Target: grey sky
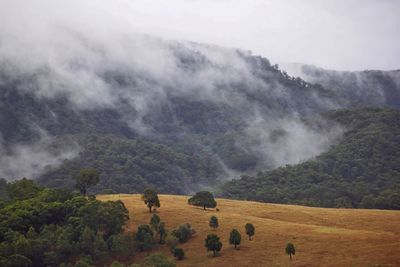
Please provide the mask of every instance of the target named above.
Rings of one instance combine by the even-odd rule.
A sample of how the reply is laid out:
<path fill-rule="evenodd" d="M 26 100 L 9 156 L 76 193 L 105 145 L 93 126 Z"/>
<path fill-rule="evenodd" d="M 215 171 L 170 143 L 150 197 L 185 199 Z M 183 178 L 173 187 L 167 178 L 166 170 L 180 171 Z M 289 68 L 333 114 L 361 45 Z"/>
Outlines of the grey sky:
<path fill-rule="evenodd" d="M 312 64 L 327 68 L 346 70 L 375 69 L 400 69 L 400 0 L 287 0 L 162 0 L 77 0 L 0 0 L 0 37 L 17 38 L 23 37 L 26 42 L 52 38 L 47 30 L 49 25 L 83 30 L 93 34 L 119 31 L 124 33 L 137 32 L 160 36 L 171 39 L 195 41 L 245 49 L 269 58 L 273 62 L 298 62 Z"/>

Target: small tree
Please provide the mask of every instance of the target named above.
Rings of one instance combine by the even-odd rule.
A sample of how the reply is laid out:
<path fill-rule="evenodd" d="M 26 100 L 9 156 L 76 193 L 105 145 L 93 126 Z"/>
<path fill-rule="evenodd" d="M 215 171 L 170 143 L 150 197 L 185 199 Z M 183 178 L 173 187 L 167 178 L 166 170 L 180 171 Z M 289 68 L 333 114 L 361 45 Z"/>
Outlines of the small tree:
<path fill-rule="evenodd" d="M 219 224 L 218 222 L 218 218 L 215 216 L 211 216 L 209 223 L 209 226 L 214 229 L 218 228 Z"/>
<path fill-rule="evenodd" d="M 292 255 L 295 255 L 295 248 L 293 244 L 292 243 L 288 243 L 285 250 L 286 251 L 286 255 L 287 253 L 290 257 L 290 260 L 292 260 Z"/>
<path fill-rule="evenodd" d="M 233 229 L 230 234 L 230 236 L 229 240 L 230 244 L 234 245 L 235 249 L 237 248 L 237 244 L 238 246 L 241 242 L 241 236 L 240 232 L 236 229 Z"/>
<path fill-rule="evenodd" d="M 187 223 L 181 225 L 176 229 L 173 230 L 172 233 L 179 241 L 181 243 L 187 242 L 193 235 L 195 232 L 191 227 L 191 225 Z"/>
<path fill-rule="evenodd" d="M 207 191 L 200 191 L 202 192 L 197 192 L 193 197 L 189 198 L 188 202 L 190 205 L 199 206 L 203 207 L 205 211 L 206 209 L 207 208 L 214 208 L 218 205 L 217 204 L 212 194 L 213 193 L 211 193 Z"/>
<path fill-rule="evenodd" d="M 251 240 L 251 238 L 255 233 L 255 227 L 252 225 L 254 224 L 248 223 L 245 226 L 246 233 L 249 237 L 249 240 Z"/>
<path fill-rule="evenodd" d="M 153 232 L 150 227 L 149 225 L 139 225 L 135 236 L 136 244 L 139 250 L 142 251 L 150 249 L 153 245 Z"/>
<path fill-rule="evenodd" d="M 181 248 L 176 247 L 173 249 L 173 253 L 174 257 L 178 259 L 178 260 L 182 260 L 183 259 L 185 254 L 183 249 Z"/>
<path fill-rule="evenodd" d="M 213 234 L 209 234 L 205 240 L 205 246 L 207 249 L 207 251 L 213 251 L 213 255 L 214 257 L 216 256 L 216 252 L 218 252 L 220 251 L 222 247 L 222 242 L 221 244 L 220 239 L 217 235 Z"/>
<path fill-rule="evenodd" d="M 161 221 L 160 217 L 156 214 L 153 214 L 152 218 L 151 216 L 150 224 L 153 229 L 154 230 L 158 232 L 159 225 Z"/>
<path fill-rule="evenodd" d="M 79 190 L 81 194 L 85 196 L 89 187 L 97 184 L 100 180 L 100 176 L 98 172 L 95 169 L 91 168 L 81 169 L 76 179 L 76 183 L 75 187 Z"/>
<path fill-rule="evenodd" d="M 150 214 L 152 211 L 152 207 L 160 207 L 160 203 L 157 192 L 155 190 L 151 189 L 146 189 L 143 194 L 142 197 L 142 199 L 149 209 Z"/>

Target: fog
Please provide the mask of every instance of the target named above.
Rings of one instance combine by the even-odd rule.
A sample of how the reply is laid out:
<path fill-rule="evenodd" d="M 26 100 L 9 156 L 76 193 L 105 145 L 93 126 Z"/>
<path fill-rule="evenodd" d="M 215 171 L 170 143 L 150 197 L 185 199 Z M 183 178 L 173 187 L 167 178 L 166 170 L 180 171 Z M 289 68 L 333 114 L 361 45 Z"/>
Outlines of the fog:
<path fill-rule="evenodd" d="M 172 98 L 178 96 L 198 101 L 206 101 L 238 110 L 238 115 L 244 121 L 243 138 L 237 138 L 236 145 L 258 156 L 264 167 L 269 168 L 296 163 L 313 157 L 324 151 L 341 136 L 343 129 L 337 126 L 330 126 L 325 129 L 315 129 L 308 126 L 300 119 L 299 111 L 294 107 L 281 114 L 273 109 L 250 101 L 246 96 L 249 92 L 258 94 L 277 102 L 287 101 L 290 105 L 298 100 L 293 97 L 285 86 L 276 81 L 268 83 L 259 75 L 269 76 L 268 72 L 255 75 L 254 64 L 245 61 L 250 52 L 216 46 L 212 43 L 245 49 L 250 48 L 258 53 L 265 54 L 276 60 L 285 59 L 272 46 L 263 52 L 251 39 L 247 44 L 238 42 L 249 38 L 242 30 L 250 26 L 251 22 L 241 26 L 236 24 L 251 15 L 247 6 L 238 14 L 245 5 L 226 1 L 173 1 L 169 2 L 155 1 L 153 11 L 147 1 L 26 1 L 0 1 L 0 67 L 7 80 L 27 80 L 16 89 L 46 99 L 56 99 L 63 95 L 75 111 L 94 110 L 109 108 L 119 110 L 126 104 L 134 111 L 122 115 L 127 124 L 136 132 L 145 137 L 157 137 L 158 133 L 143 118 L 149 114 L 158 112 L 161 105 L 173 105 Z M 0 175 L 8 177 L 37 177 L 49 167 L 57 167 L 63 160 L 77 157 L 79 149 L 73 144 L 54 154 L 48 151 L 44 140 L 30 144 L 18 144 L 10 148 L 2 148 Z M 338 103 L 311 95 L 308 103 L 301 103 L 304 110 L 313 105 L 322 109 L 339 108 Z M 178 35 L 174 23 L 181 19 L 187 20 L 185 27 L 191 30 Z M 275 2 L 268 2 L 269 11 L 282 5 Z M 228 176 L 237 175 L 220 162 Z M 209 22 L 210 16 L 217 20 L 214 28 Z M 222 17 L 227 21 L 221 22 L 219 16 L 226 10 L 230 11 Z M 234 28 L 237 36 L 228 42 Z M 204 41 L 206 45 L 181 40 Z M 249 7 L 263 6 L 258 0 Z M 278 138 L 273 137 L 278 130 L 281 134 Z M 187 18 L 189 9 L 194 18 Z M 227 30 L 226 34 L 221 32 L 222 25 Z M 203 19 L 197 20 L 202 13 L 206 14 Z M 176 19 L 171 19 L 172 9 Z M 181 129 L 183 136 L 188 129 Z M 225 9 L 232 4 L 233 9 Z M 289 42 L 282 38 L 282 43 Z"/>

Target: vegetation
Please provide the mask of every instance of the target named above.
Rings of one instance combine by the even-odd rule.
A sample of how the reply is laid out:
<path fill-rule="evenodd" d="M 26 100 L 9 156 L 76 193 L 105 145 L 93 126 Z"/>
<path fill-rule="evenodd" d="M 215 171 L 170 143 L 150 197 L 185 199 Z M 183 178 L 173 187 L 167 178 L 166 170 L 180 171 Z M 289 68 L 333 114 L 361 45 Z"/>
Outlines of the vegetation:
<path fill-rule="evenodd" d="M 149 225 L 139 225 L 137 230 L 136 232 L 135 239 L 137 248 L 141 251 L 149 250 L 154 246 L 154 242 L 153 237 L 154 239 L 154 233 Z"/>
<path fill-rule="evenodd" d="M 209 226 L 214 229 L 218 228 L 219 224 L 218 222 L 218 218 L 215 216 L 211 216 L 209 223 Z"/>
<path fill-rule="evenodd" d="M 192 197 L 188 199 L 188 203 L 191 205 L 204 207 L 203 208 L 205 211 L 206 209 L 207 208 L 214 208 L 218 205 L 217 204 L 212 193 L 211 193 L 207 191 L 201 191 L 199 192 L 198 192 Z"/>
<path fill-rule="evenodd" d="M 160 253 L 152 253 L 144 259 L 143 266 L 146 267 L 175 267 L 176 265 L 168 260 L 166 256 Z"/>
<path fill-rule="evenodd" d="M 325 114 L 325 118 L 332 123 L 338 123 L 347 129 L 342 139 L 328 151 L 313 159 L 296 165 L 282 167 L 272 171 L 259 173 L 254 177 L 244 176 L 240 179 L 229 182 L 222 187 L 222 195 L 227 197 L 277 203 L 288 203 L 315 206 L 329 207 L 358 208 L 400 209 L 400 111 L 384 109 L 357 109 L 353 110 L 332 111 Z"/>
<path fill-rule="evenodd" d="M 88 187 L 96 185 L 100 180 L 100 176 L 98 172 L 94 169 L 92 168 L 86 168 L 88 169 L 83 169 L 81 170 L 76 178 L 76 183 L 75 187 L 81 192 L 81 194 L 85 196 L 87 192 Z"/>
<path fill-rule="evenodd" d="M 217 235 L 213 234 L 209 234 L 205 240 L 205 246 L 207 249 L 207 251 L 213 251 L 213 255 L 214 257 L 216 256 L 216 252 L 218 252 L 220 251 L 222 247 L 222 243 Z"/>
<path fill-rule="evenodd" d="M 25 179 L 12 182 L 6 185 L 7 200 L 0 209 L 0 260 L 5 262 L 4 266 L 40 266 L 57 265 L 68 262 L 73 262 L 78 256 L 87 256 L 94 260 L 98 260 L 111 251 L 115 251 L 121 255 L 126 252 L 116 249 L 122 239 L 122 248 L 134 250 L 123 241 L 130 238 L 123 231 L 123 227 L 129 218 L 127 209 L 121 201 L 110 201 L 102 202 L 92 198 L 86 198 L 65 190 L 44 188 L 37 185 L 32 181 Z"/>
<path fill-rule="evenodd" d="M 181 248 L 176 247 L 173 249 L 173 253 L 174 257 L 178 259 L 179 260 L 183 260 L 183 259 L 185 255 L 184 250 Z"/>
<path fill-rule="evenodd" d="M 295 248 L 293 244 L 292 243 L 288 243 L 285 249 L 286 253 L 287 254 L 291 257 L 289 258 L 292 259 L 292 255 L 295 255 Z"/>
<path fill-rule="evenodd" d="M 230 244 L 234 245 L 235 249 L 236 249 L 239 244 L 240 246 L 241 240 L 241 236 L 240 232 L 236 229 L 233 229 L 230 234 L 229 241 Z"/>
<path fill-rule="evenodd" d="M 249 237 L 249 240 L 251 240 L 251 238 L 255 233 L 255 226 L 254 228 L 253 224 L 249 223 L 246 223 L 245 228 L 246 233 Z"/>
<path fill-rule="evenodd" d="M 149 211 L 151 214 L 153 206 L 154 207 L 160 207 L 160 203 L 157 192 L 155 190 L 151 189 L 146 189 L 143 194 L 142 197 L 142 198 L 144 202 L 147 206 L 149 209 Z"/>
<path fill-rule="evenodd" d="M 195 233 L 194 229 L 192 229 L 190 224 L 186 223 L 181 225 L 176 229 L 175 228 L 172 232 L 172 235 L 174 235 L 180 243 L 184 243 L 188 241 L 194 234 Z"/>

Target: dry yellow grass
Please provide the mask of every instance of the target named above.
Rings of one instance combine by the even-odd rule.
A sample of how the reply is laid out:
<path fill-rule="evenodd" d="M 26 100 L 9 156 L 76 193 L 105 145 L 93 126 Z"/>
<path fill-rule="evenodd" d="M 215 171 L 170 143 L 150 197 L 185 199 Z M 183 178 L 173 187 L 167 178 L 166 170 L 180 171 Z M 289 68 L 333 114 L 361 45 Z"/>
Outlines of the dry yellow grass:
<path fill-rule="evenodd" d="M 183 223 L 189 222 L 196 231 L 195 236 L 188 242 L 180 246 L 185 250 L 186 258 L 182 261 L 176 261 L 177 266 L 324 266 L 400 266 L 400 211 L 313 208 L 309 207 L 260 203 L 256 202 L 217 199 L 219 211 L 211 210 L 205 211 L 187 204 L 188 197 L 184 196 L 160 195 L 161 208 L 157 209 L 157 214 L 165 221 L 168 229 L 172 229 Z M 130 220 L 128 226 L 128 231 L 134 231 L 138 224 L 148 223 L 151 216 L 139 195 L 124 195 L 107 195 L 97 196 L 101 200 L 113 200 L 120 199 L 124 202 L 130 213 Z M 223 247 L 219 257 L 213 258 L 211 253 L 206 251 L 204 244 L 204 240 L 208 233 L 214 233 L 221 237 Z M 242 233 L 242 243 L 239 250 L 235 250 L 229 243 L 229 233 L 234 227 Z M 243 225 L 248 222 L 253 223 L 256 229 L 256 233 L 252 241 L 248 241 Z M 290 241 L 296 246 L 296 254 L 291 262 L 285 252 L 285 245 Z M 215 230 L 210 229 L 208 225 L 209 219 L 213 214 L 219 218 L 219 228 Z M 174 261 L 165 245 L 156 247 L 153 251 L 160 251 Z M 134 261 L 139 262 L 146 254 L 135 255 Z"/>

